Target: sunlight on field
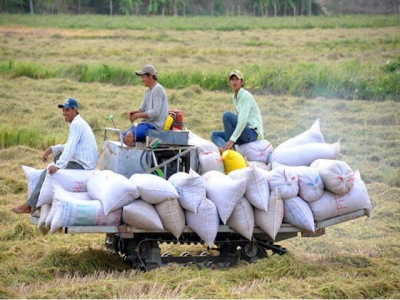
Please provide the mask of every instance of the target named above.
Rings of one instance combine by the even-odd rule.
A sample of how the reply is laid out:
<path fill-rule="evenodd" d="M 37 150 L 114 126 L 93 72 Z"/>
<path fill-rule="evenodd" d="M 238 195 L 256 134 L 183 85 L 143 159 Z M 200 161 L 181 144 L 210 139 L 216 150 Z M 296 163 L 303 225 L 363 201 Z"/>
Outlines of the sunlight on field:
<path fill-rule="evenodd" d="M 268 29 L 254 28 L 238 31 L 151 29 L 137 30 L 73 29 L 6 25 L 0 26 L 0 62 L 25 63 L 28 69 L 35 64 L 45 70 L 60 70 L 57 76 L 36 79 L 25 76 L 16 76 L 0 73 L 0 261 L 0 298 L 275 298 L 400 298 L 399 244 L 400 158 L 400 101 L 365 101 L 354 96 L 347 100 L 321 97 L 295 97 L 265 89 L 254 80 L 255 75 L 262 76 L 264 69 L 294 66 L 297 72 L 304 63 L 314 63 L 330 67 L 341 63 L 350 65 L 347 70 L 350 74 L 355 62 L 378 69 L 388 61 L 396 61 L 399 54 L 399 27 L 358 28 Z M 140 105 L 144 89 L 138 77 L 132 76 L 132 82 L 125 84 L 94 82 L 86 83 L 73 76 L 63 74 L 64 67 L 119 66 L 134 71 L 146 63 L 153 63 L 158 71 L 161 85 L 179 71 L 183 80 L 188 73 L 221 74 L 221 82 L 226 82 L 226 89 L 209 90 L 197 84 L 167 89 L 170 107 L 184 110 L 184 126 L 207 140 L 212 130 L 222 129 L 221 116 L 224 111 L 233 109 L 226 77 L 232 69 L 242 69 L 246 87 L 253 92 L 262 112 L 265 138 L 275 147 L 286 140 L 307 130 L 318 118 L 326 143 L 341 142 L 340 158 L 354 170 L 359 170 L 366 184 L 373 207 L 371 218 L 364 217 L 327 228 L 325 235 L 317 238 L 294 238 L 278 243 L 289 250 L 289 255 L 274 255 L 252 264 L 241 262 L 236 268 L 215 270 L 174 265 L 145 273 L 134 270 L 119 257 L 106 251 L 104 234 L 65 235 L 57 234 L 43 236 L 26 216 L 13 214 L 9 209 L 27 200 L 26 179 L 21 164 L 40 169 L 46 166 L 41 160 L 42 152 L 48 145 L 65 142 L 68 129 L 57 106 L 69 95 L 79 100 L 81 114 L 93 128 L 99 146 L 104 138 L 104 127 L 113 127 L 108 115 L 113 115 L 117 127 L 124 130 L 131 125 L 125 112 Z M 204 251 L 203 246 L 183 245 L 179 246 L 162 244 L 162 251 L 179 254 L 185 251 L 197 253 Z M 292 74 L 293 83 L 299 78 L 298 74 Z"/>

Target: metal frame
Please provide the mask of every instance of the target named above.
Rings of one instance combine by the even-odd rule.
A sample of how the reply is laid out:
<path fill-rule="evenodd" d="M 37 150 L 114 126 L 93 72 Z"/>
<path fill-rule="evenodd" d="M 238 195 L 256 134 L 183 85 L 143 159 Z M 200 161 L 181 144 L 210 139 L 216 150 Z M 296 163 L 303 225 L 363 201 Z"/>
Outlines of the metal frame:
<path fill-rule="evenodd" d="M 126 224 L 123 224 L 119 226 L 74 226 L 62 227 L 59 232 L 66 234 L 98 233 L 116 233 L 125 234 L 127 238 L 130 234 L 133 238 L 134 233 L 170 233 L 166 230 L 155 230 L 151 231 L 133 227 Z M 280 228 L 278 234 L 295 233 L 301 233 L 303 237 L 315 237 L 320 235 L 319 232 L 323 234 L 325 228 L 344 222 L 365 216 L 365 210 L 357 210 L 357 211 L 325 220 L 316 223 L 316 233 L 308 232 L 290 224 L 283 222 Z M 239 234 L 227 225 L 220 225 L 218 232 L 221 233 L 226 233 Z M 30 216 L 30 223 L 37 225 L 39 217 L 35 216 Z M 186 226 L 182 233 L 195 233 L 190 227 Z M 260 228 L 256 227 L 254 229 L 254 234 L 265 234 Z"/>

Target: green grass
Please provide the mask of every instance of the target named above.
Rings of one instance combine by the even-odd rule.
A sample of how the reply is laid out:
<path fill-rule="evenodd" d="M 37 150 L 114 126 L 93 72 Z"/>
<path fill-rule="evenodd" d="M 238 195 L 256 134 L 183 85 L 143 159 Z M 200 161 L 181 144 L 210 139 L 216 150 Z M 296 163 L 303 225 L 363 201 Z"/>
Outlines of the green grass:
<path fill-rule="evenodd" d="M 314 98 L 319 96 L 327 98 L 338 98 L 349 100 L 358 99 L 384 101 L 389 100 L 400 101 L 400 68 L 395 63 L 387 64 L 377 68 L 372 68 L 356 61 L 333 65 L 321 65 L 314 63 L 289 64 L 283 66 L 273 65 L 266 68 L 261 68 L 257 66 L 248 66 L 242 70 L 253 75 L 247 82 L 252 91 L 256 93 L 266 92 L 274 94 L 285 94 L 300 97 Z M 137 84 L 136 77 L 129 67 L 115 66 L 110 66 L 106 64 L 91 66 L 83 64 L 67 66 L 48 67 L 35 63 L 16 62 L 11 59 L 6 62 L 0 62 L 0 73 L 11 76 L 12 78 L 24 76 L 35 79 L 58 78 L 67 78 L 88 83 L 97 82 L 118 85 Z M 225 75 L 221 70 L 214 73 L 194 71 L 167 73 L 163 75 L 163 83 L 165 87 L 179 89 L 186 88 L 196 84 L 202 88 L 213 91 L 217 90 L 228 91 Z"/>
<path fill-rule="evenodd" d="M 44 27 L 78 29 L 123 29 L 132 30 L 161 29 L 167 28 L 173 30 L 199 30 L 206 31 L 210 30 L 225 31 L 234 31 L 238 30 L 243 31 L 255 29 L 295 29 L 308 30 L 316 28 L 330 29 L 341 28 L 374 28 L 399 26 L 400 22 L 398 16 L 394 15 L 383 16 L 378 15 L 372 16 L 360 15 L 338 16 L 320 16 L 306 17 L 302 16 L 294 17 L 266 17 L 266 18 L 247 16 L 234 17 L 222 16 L 217 17 L 207 16 L 170 17 L 156 16 L 149 17 L 141 16 L 115 16 L 93 15 L 36 15 L 0 14 L 0 25 L 14 25 L 34 27 Z"/>

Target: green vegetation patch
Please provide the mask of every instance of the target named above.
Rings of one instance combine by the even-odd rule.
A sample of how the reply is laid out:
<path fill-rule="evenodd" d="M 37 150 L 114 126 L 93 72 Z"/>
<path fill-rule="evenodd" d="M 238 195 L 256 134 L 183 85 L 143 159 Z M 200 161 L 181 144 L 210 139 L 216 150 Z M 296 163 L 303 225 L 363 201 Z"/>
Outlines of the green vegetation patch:
<path fill-rule="evenodd" d="M 281 65 L 271 65 L 266 67 L 250 65 L 244 67 L 243 71 L 252 76 L 246 83 L 249 89 L 256 93 L 284 94 L 301 97 L 316 98 L 314 97 L 336 98 L 350 100 L 360 99 L 381 101 L 388 100 L 400 101 L 400 72 L 396 70 L 398 62 L 382 66 L 375 70 L 370 66 L 356 61 L 325 65 L 314 63 L 300 63 L 296 64 L 288 63 Z M 34 79 L 53 78 L 69 78 L 81 82 L 92 83 L 90 82 L 109 83 L 116 85 L 139 84 L 134 73 L 129 67 L 111 66 L 106 64 L 90 66 L 85 64 L 81 64 L 54 68 L 34 63 L 15 62 L 11 59 L 5 62 L 0 62 L 0 73 L 14 77 L 26 76 Z M 225 70 L 210 72 L 203 72 L 194 70 L 183 72 L 179 71 L 163 74 L 161 82 L 166 88 L 175 89 L 181 89 L 196 85 L 204 89 L 213 91 L 217 90 L 224 91 L 230 90 L 226 77 Z M 20 135 L 25 135 L 21 131 Z"/>
<path fill-rule="evenodd" d="M 377 15 L 371 16 L 359 15 L 337 16 L 318 16 L 274 17 L 255 17 L 243 15 L 239 17 L 237 16 L 221 16 L 217 17 L 209 16 L 193 16 L 181 17 L 151 16 L 150 18 L 145 16 L 124 16 L 90 15 L 66 15 L 62 14 L 52 15 L 32 15 L 28 17 L 18 14 L 0 14 L 0 25 L 14 25 L 34 27 L 45 27 L 79 29 L 128 29 L 133 30 L 160 29 L 169 28 L 173 30 L 200 30 L 204 31 L 209 30 L 228 31 L 241 30 L 241 31 L 261 28 L 262 29 L 302 29 L 304 30 L 316 28 L 374 28 L 398 26 L 400 22 L 397 15 Z"/>

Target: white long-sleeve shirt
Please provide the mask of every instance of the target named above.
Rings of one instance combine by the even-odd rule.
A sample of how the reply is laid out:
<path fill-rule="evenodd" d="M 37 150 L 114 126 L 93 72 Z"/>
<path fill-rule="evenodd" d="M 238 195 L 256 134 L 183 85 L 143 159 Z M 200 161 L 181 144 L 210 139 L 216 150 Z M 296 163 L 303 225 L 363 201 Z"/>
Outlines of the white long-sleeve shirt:
<path fill-rule="evenodd" d="M 97 166 L 99 155 L 96 140 L 93 131 L 87 122 L 78 114 L 74 118 L 71 122 L 69 128 L 68 139 L 65 144 L 59 144 L 51 147 L 53 156 L 55 157 L 61 153 L 60 157 L 55 164 L 59 169 L 65 169 L 69 161 L 76 162 L 83 166 L 84 169 L 93 169 Z"/>

